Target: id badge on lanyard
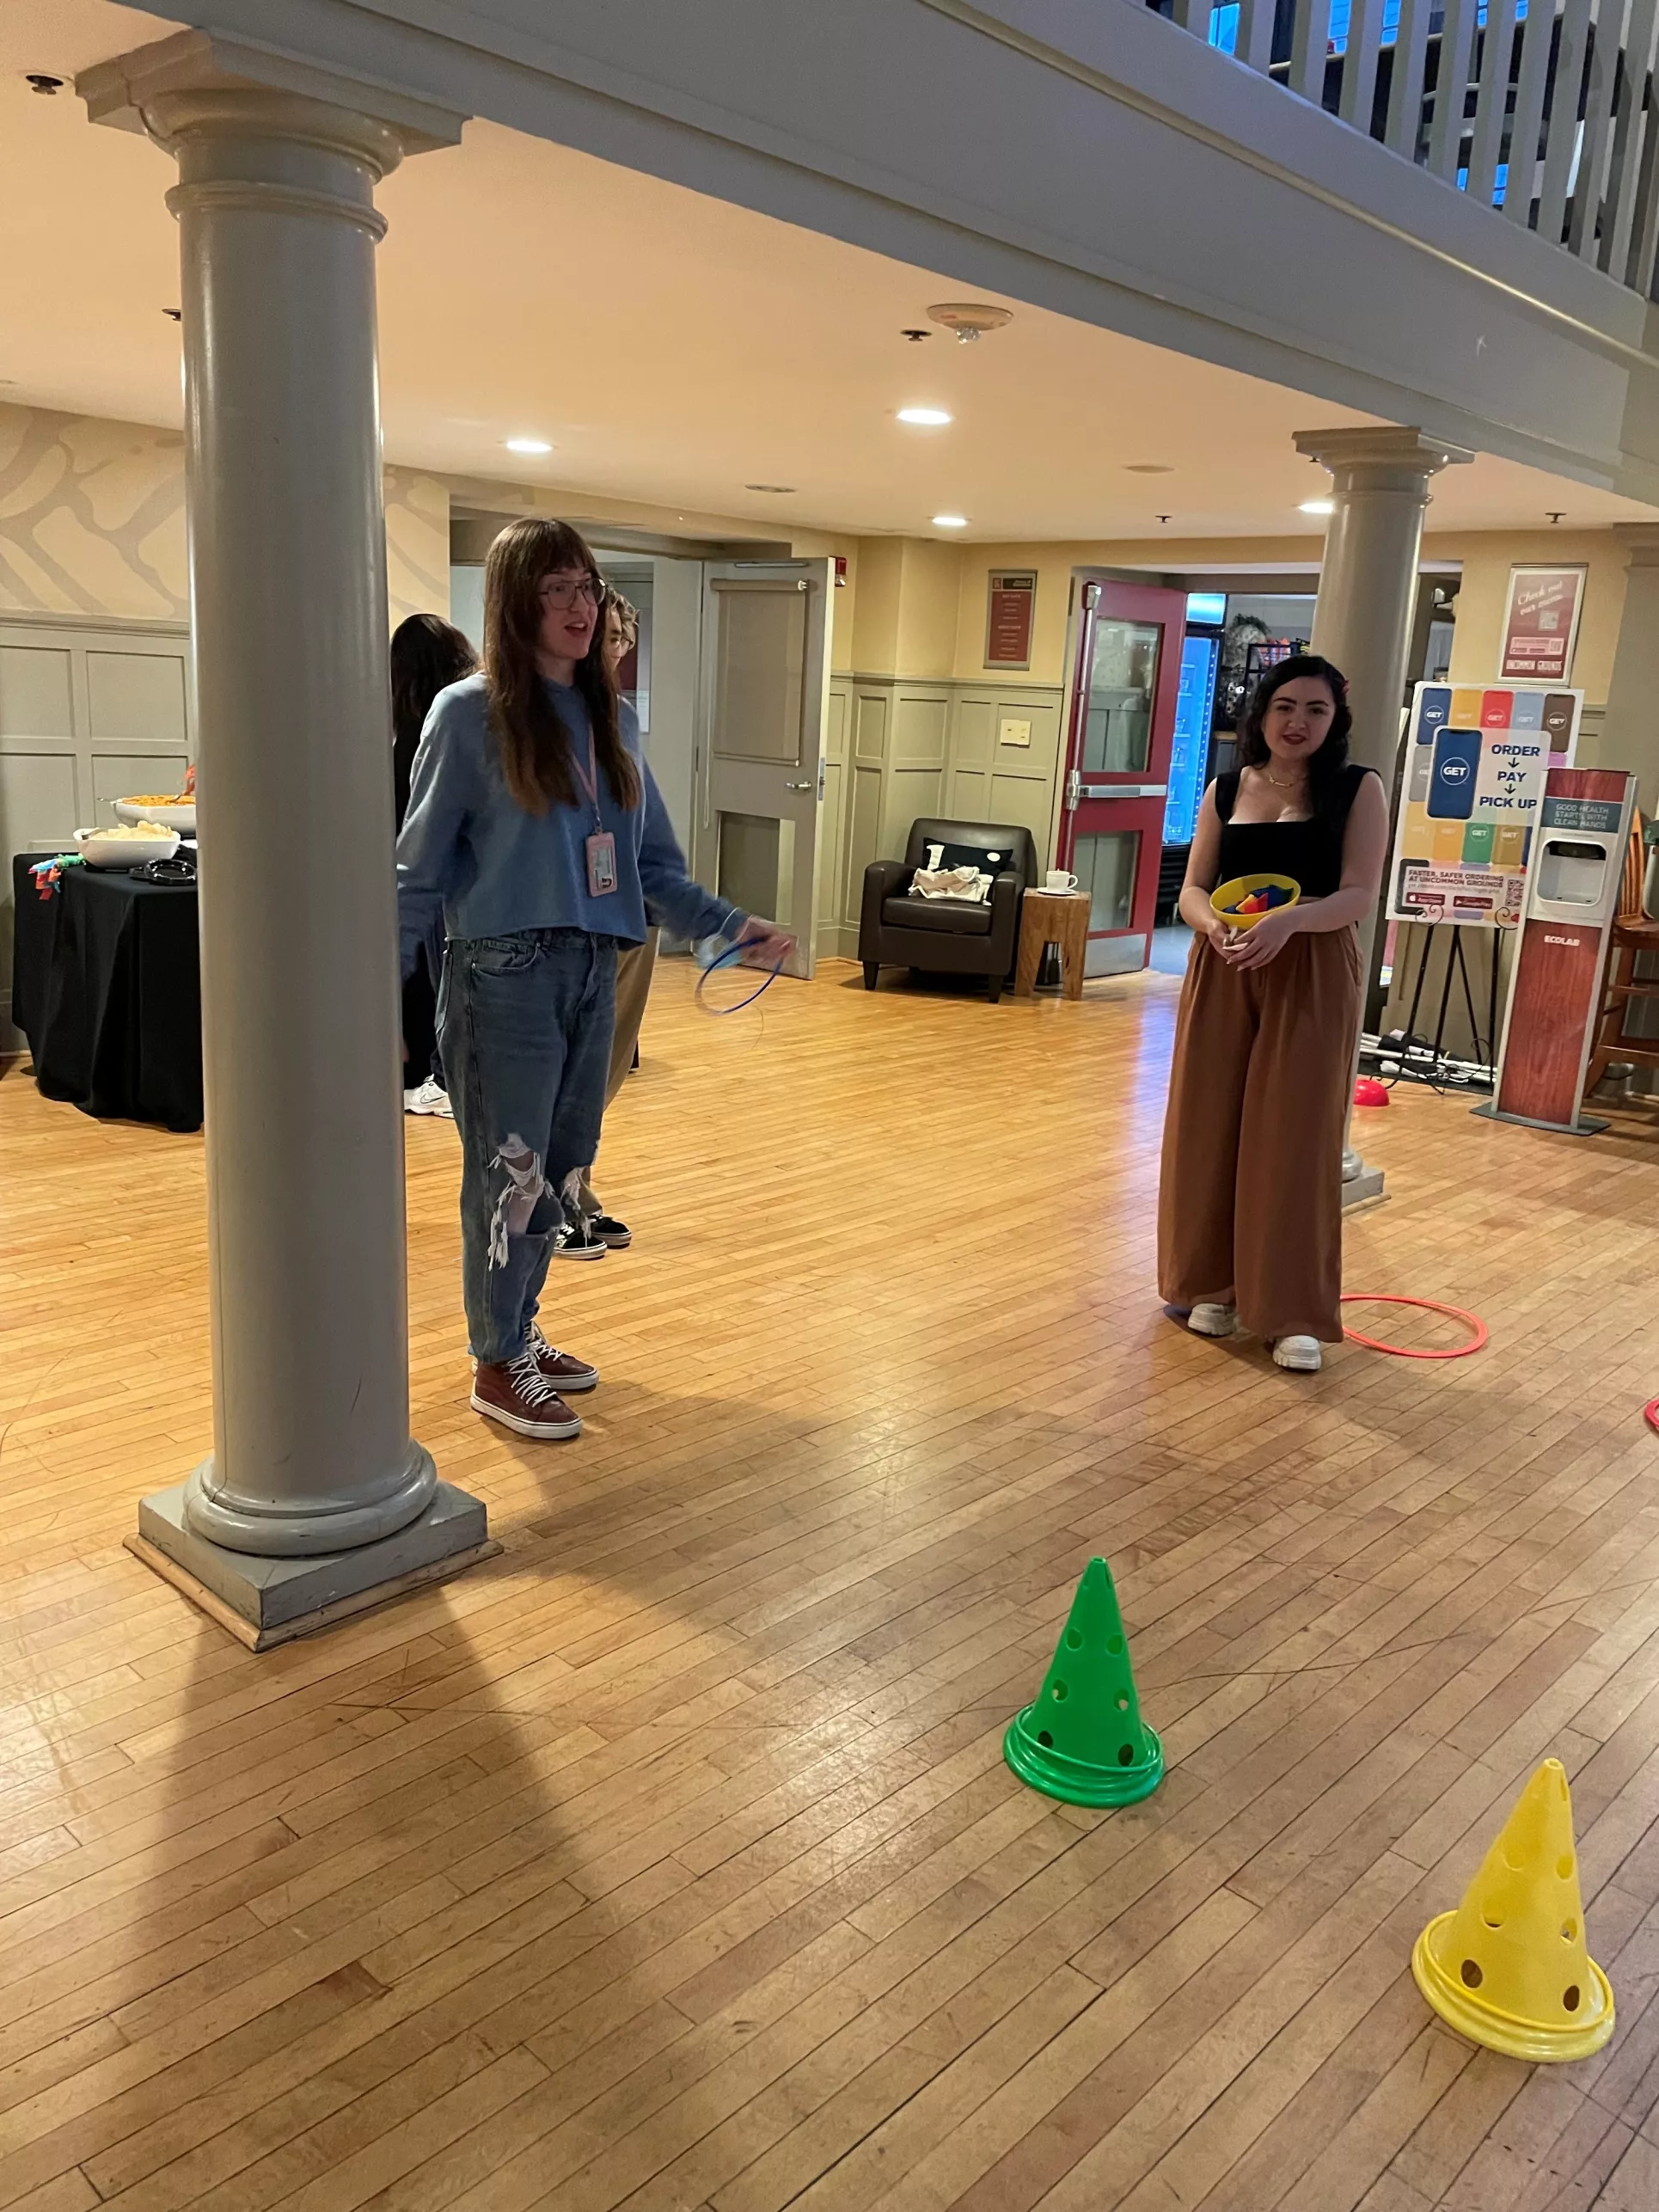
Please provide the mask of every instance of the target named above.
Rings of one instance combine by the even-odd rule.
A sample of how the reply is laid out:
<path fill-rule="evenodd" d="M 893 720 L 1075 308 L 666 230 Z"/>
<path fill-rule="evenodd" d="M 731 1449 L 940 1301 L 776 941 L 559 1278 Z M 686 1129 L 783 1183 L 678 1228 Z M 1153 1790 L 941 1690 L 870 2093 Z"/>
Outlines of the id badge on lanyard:
<path fill-rule="evenodd" d="M 617 886 L 615 835 L 609 831 L 599 831 L 587 836 L 585 846 L 589 894 L 596 897 L 614 892 Z"/>
<path fill-rule="evenodd" d="M 588 895 L 595 898 L 614 892 L 618 888 L 615 834 L 603 829 L 597 799 L 597 759 L 593 738 L 590 728 L 586 776 L 584 780 L 579 763 L 572 762 L 579 780 L 584 781 L 586 794 L 594 808 L 597 829 L 585 841 Z"/>

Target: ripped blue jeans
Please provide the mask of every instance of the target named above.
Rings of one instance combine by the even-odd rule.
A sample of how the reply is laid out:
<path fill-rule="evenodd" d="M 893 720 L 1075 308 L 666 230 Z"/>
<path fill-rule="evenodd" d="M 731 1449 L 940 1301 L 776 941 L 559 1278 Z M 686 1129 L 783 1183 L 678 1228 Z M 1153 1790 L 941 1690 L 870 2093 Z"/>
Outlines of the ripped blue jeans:
<path fill-rule="evenodd" d="M 438 1009 L 441 1058 L 462 1147 L 462 1284 L 471 1351 L 481 1362 L 499 1364 L 516 1357 L 528 1342 L 558 1231 L 577 1214 L 575 1192 L 598 1147 L 614 1020 L 615 940 L 572 928 L 545 928 L 493 938 L 451 941 L 446 950 Z"/>

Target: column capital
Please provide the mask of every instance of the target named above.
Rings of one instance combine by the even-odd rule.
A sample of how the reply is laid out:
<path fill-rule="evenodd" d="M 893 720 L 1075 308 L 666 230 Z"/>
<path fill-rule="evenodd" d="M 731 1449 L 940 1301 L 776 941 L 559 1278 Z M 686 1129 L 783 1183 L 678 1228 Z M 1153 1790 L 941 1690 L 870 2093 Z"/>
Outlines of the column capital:
<path fill-rule="evenodd" d="M 1472 452 L 1423 432 L 1420 428 L 1382 425 L 1307 431 L 1294 434 L 1295 450 L 1333 471 L 1371 468 L 1391 472 L 1406 471 L 1421 475 L 1424 479 L 1448 466 L 1471 462 Z"/>
<path fill-rule="evenodd" d="M 207 31 L 186 30 L 96 64 L 77 76 L 76 89 L 93 121 L 148 136 L 175 153 L 183 139 L 205 134 L 253 136 L 299 141 L 349 155 L 381 177 L 407 156 L 459 143 L 466 116 L 423 100 Z"/>
<path fill-rule="evenodd" d="M 1629 568 L 1632 570 L 1659 567 L 1659 523 L 1636 522 L 1613 524 L 1613 535 L 1627 551 Z"/>

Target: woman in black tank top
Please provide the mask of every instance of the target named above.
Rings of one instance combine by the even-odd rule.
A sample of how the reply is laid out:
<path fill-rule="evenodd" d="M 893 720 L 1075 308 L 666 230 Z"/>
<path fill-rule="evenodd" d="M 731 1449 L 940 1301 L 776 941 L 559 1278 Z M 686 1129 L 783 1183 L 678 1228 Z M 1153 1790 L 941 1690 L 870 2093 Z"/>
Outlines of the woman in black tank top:
<path fill-rule="evenodd" d="M 1240 1324 L 1270 1342 L 1278 1365 L 1307 1371 L 1320 1366 L 1320 1343 L 1340 1341 L 1341 1161 L 1360 1008 L 1358 923 L 1374 907 L 1386 856 L 1388 806 L 1377 775 L 1347 761 L 1350 714 L 1344 678 L 1328 662 L 1310 654 L 1283 661 L 1261 680 L 1240 732 L 1240 771 L 1217 779 L 1204 795 L 1179 905 L 1195 935 L 1181 1001 L 1165 1129 L 1159 1224 L 1160 1294 L 1197 1334 L 1227 1336 Z M 1282 875 L 1297 883 L 1301 897 L 1240 931 L 1215 914 L 1209 897 L 1217 885 L 1249 875 Z"/>

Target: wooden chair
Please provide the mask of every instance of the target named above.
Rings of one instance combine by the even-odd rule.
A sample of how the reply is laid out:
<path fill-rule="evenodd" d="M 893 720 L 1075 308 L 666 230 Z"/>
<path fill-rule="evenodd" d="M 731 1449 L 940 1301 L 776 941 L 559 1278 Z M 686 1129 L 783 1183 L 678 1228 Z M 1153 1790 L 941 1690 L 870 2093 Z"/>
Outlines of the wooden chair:
<path fill-rule="evenodd" d="M 1598 1032 L 1586 1075 L 1585 1095 L 1593 1092 L 1614 1061 L 1659 1068 L 1659 1034 L 1630 1035 L 1625 1026 L 1629 1008 L 1634 1001 L 1659 1001 L 1659 977 L 1638 980 L 1635 971 L 1638 954 L 1659 952 L 1659 922 L 1647 916 L 1644 902 L 1645 849 L 1644 822 L 1639 812 L 1634 817 L 1625 864 L 1619 911 L 1611 934 Z"/>

